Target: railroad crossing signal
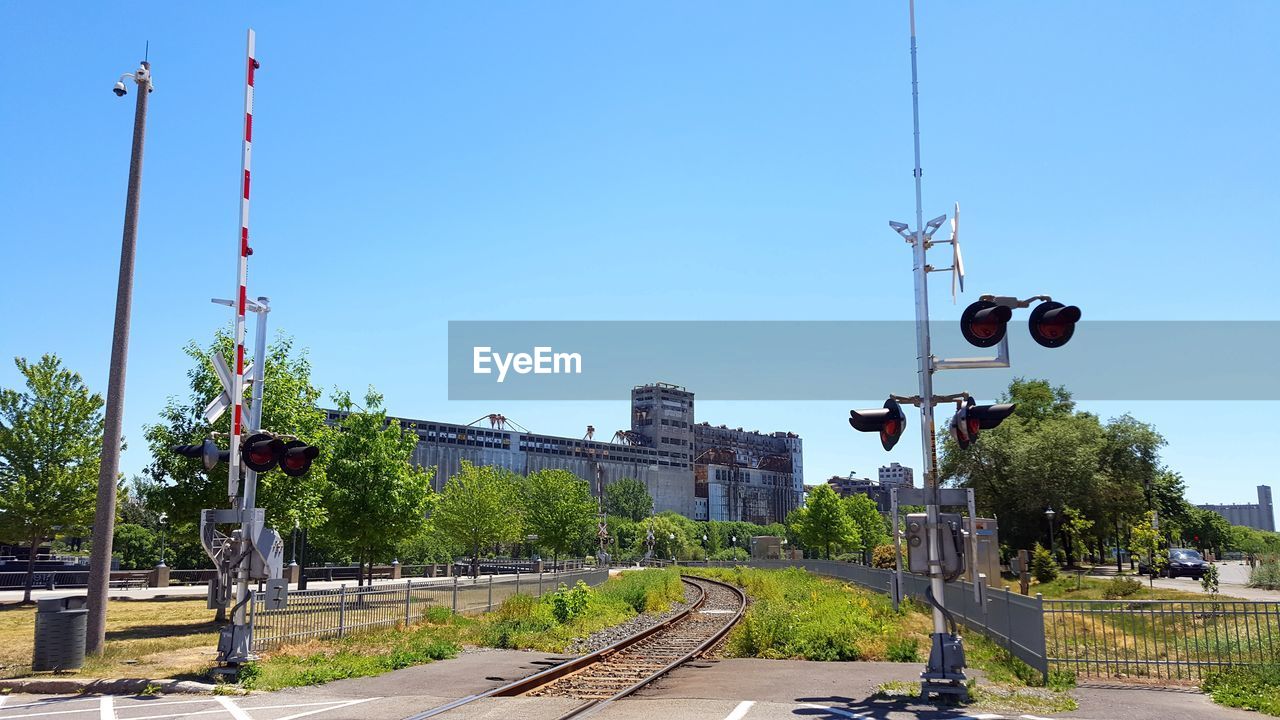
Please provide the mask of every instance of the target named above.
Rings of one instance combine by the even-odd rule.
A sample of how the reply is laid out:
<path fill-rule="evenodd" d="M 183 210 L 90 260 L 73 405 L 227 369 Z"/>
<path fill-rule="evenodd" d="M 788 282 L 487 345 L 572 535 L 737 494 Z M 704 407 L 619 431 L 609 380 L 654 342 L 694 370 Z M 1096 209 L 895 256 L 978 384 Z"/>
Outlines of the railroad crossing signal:
<path fill-rule="evenodd" d="M 1071 338 L 1074 332 L 1075 324 L 1081 319 L 1081 310 L 1076 306 L 1067 306 L 1055 301 L 1047 301 L 1041 303 L 1032 311 L 1029 322 L 1030 333 L 1034 341 L 1047 348 L 1056 348 L 1066 344 Z"/>
<path fill-rule="evenodd" d="M 950 422 L 950 432 L 961 449 L 967 449 L 978 437 L 980 430 L 994 429 L 1016 409 L 1016 404 L 1011 403 L 987 405 L 977 405 L 971 397 L 958 410 Z"/>
<path fill-rule="evenodd" d="M 878 432 L 884 449 L 891 450 L 897 442 L 905 430 L 906 424 L 906 416 L 898 402 L 890 397 L 885 403 L 883 408 L 876 409 L 850 410 L 849 424 L 856 430 L 862 432 Z"/>
<path fill-rule="evenodd" d="M 257 473 L 267 472 L 277 467 L 288 476 L 298 477 L 307 473 L 319 452 L 318 448 L 296 438 L 286 441 L 269 432 L 257 432 L 243 440 L 241 457 L 245 466 Z M 212 438 L 207 438 L 199 445 L 180 445 L 172 448 L 173 452 L 182 456 L 201 459 L 206 470 L 213 470 L 218 464 L 229 460 L 230 451 L 220 450 Z"/>
<path fill-rule="evenodd" d="M 280 468 L 287 476 L 298 477 L 308 472 L 313 461 L 319 455 L 319 449 L 300 440 L 295 439 L 284 444 L 283 452 L 279 461 Z"/>
<path fill-rule="evenodd" d="M 978 300 L 967 307 L 961 317 L 961 331 L 967 342 L 978 347 L 991 347 L 998 344 L 1005 336 L 1008 322 L 1012 316 L 1012 311 L 1009 307 L 985 300 Z"/>
<path fill-rule="evenodd" d="M 180 445 L 172 448 L 173 452 L 182 456 L 201 459 L 206 472 L 212 470 L 221 462 L 229 459 L 229 451 L 220 450 L 212 438 L 207 438 L 199 445 Z"/>

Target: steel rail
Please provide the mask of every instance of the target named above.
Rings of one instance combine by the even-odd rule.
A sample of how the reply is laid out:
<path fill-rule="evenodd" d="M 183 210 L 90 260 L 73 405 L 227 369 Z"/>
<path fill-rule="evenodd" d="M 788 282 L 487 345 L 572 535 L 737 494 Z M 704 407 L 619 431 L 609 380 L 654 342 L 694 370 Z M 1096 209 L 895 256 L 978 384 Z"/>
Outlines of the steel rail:
<path fill-rule="evenodd" d="M 510 697 L 522 695 L 606 661 L 612 656 L 664 631 L 671 629 L 702 608 L 708 597 L 708 592 L 699 582 L 710 583 L 730 589 L 739 597 L 739 606 L 729 621 L 691 651 L 609 698 L 591 700 L 560 717 L 564 720 L 584 717 L 615 701 L 631 694 L 716 644 L 740 619 L 746 607 L 746 596 L 739 588 L 713 580 L 698 577 L 696 582 L 683 575 L 681 580 L 699 589 L 700 595 L 691 606 L 671 617 L 601 649 L 485 692 L 464 697 L 410 717 L 405 720 L 423 720 L 434 717 L 479 700 L 492 697 Z"/>

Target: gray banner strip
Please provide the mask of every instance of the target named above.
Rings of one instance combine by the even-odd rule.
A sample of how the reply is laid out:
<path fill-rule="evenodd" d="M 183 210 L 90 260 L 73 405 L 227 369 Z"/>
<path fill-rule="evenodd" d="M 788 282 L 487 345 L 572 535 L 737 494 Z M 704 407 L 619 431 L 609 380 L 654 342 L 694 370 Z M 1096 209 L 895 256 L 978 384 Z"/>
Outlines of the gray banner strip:
<path fill-rule="evenodd" d="M 627 398 L 630 387 L 656 380 L 694 389 L 700 400 L 869 400 L 916 393 L 914 324 L 908 321 L 450 321 L 448 329 L 448 384 L 450 400 L 615 400 Z M 1078 400 L 1280 400 L 1280 321 L 1100 321 L 1080 323 L 1069 345 L 1050 350 L 1033 343 L 1020 317 L 1009 323 L 1011 368 L 937 371 L 936 393 L 967 391 L 981 399 L 995 398 L 1014 377 L 1042 378 L 1067 387 Z M 994 357 L 996 348 L 976 348 L 965 343 L 955 322 L 933 322 L 934 355 L 939 358 Z"/>

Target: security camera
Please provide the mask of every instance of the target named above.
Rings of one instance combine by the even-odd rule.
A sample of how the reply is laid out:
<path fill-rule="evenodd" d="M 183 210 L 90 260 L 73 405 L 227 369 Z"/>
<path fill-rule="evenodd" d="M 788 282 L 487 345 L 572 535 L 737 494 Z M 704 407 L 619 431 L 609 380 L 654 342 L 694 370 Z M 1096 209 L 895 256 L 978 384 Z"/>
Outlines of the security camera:
<path fill-rule="evenodd" d="M 122 81 L 117 81 L 114 86 L 113 91 L 117 96 L 122 97 L 126 95 L 127 91 L 126 87 Z"/>

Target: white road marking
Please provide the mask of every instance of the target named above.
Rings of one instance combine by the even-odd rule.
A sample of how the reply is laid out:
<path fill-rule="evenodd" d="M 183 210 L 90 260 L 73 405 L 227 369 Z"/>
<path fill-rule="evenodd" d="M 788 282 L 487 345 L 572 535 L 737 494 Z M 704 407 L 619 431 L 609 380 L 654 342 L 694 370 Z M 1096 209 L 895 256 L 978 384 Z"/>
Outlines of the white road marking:
<path fill-rule="evenodd" d="M 741 701 L 734 709 L 724 720 L 741 720 L 749 711 L 756 701 Z"/>
<path fill-rule="evenodd" d="M 65 698 L 51 698 L 33 702 L 10 706 L 9 710 L 65 703 L 77 702 L 98 701 L 98 697 L 67 697 Z M 0 700 L 1 705 L 4 700 Z"/>
<path fill-rule="evenodd" d="M 332 707 L 313 710 L 295 714 L 280 718 L 277 720 L 295 720 L 299 718 L 311 715 L 352 706 L 358 704 L 375 700 L 380 698 L 375 697 L 349 701 Z M 302 707 L 302 705 L 294 705 L 293 707 Z"/>
<path fill-rule="evenodd" d="M 109 695 L 101 695 L 100 712 L 100 716 L 101 720 L 116 720 L 116 716 L 114 710 L 114 698 Z"/>
<path fill-rule="evenodd" d="M 185 717 L 208 714 L 220 714 L 231 711 L 224 708 L 217 708 L 217 709 L 172 713 L 156 715 L 140 716 L 126 719 L 129 720 L 155 720 L 160 718 Z"/>
<path fill-rule="evenodd" d="M 235 720 L 252 720 L 251 716 L 237 705 L 228 696 L 217 696 L 216 699 L 227 711 Z"/>
<path fill-rule="evenodd" d="M 869 716 L 852 712 L 838 708 L 810 703 L 806 703 L 801 706 L 804 707 L 824 710 L 843 717 L 852 718 L 856 720 L 869 717 Z"/>
<path fill-rule="evenodd" d="M 1046 718 L 1038 716 L 1028 715 L 1025 714 L 1021 716 L 1021 720 L 1054 720 L 1051 718 Z"/>
<path fill-rule="evenodd" d="M 42 717 L 55 715 L 93 712 L 91 708 L 88 709 L 61 710 L 55 711 L 37 712 L 6 716 L 5 720 L 15 720 L 19 718 Z M 115 719 L 109 714 L 110 710 L 109 704 L 106 710 L 103 710 L 101 717 Z M 106 699 L 99 699 L 99 705 L 101 708 Z M 9 709 L 19 709 L 20 706 L 14 706 Z"/>

